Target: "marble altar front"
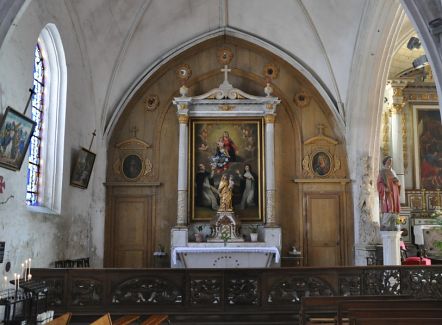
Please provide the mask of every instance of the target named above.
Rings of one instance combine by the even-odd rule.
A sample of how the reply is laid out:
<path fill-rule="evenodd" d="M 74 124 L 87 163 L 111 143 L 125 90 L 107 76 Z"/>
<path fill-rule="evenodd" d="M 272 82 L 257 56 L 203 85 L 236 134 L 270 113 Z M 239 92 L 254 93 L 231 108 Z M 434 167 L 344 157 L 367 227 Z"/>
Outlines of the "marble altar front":
<path fill-rule="evenodd" d="M 225 246 L 222 244 L 207 243 L 204 245 L 199 244 L 191 246 L 181 247 L 175 247 L 172 251 L 172 267 L 199 268 L 259 268 L 279 266 L 280 260 L 279 250 L 274 246 L 267 246 L 263 243 L 260 245 L 256 243 L 242 243 L 241 245 L 230 243 Z"/>

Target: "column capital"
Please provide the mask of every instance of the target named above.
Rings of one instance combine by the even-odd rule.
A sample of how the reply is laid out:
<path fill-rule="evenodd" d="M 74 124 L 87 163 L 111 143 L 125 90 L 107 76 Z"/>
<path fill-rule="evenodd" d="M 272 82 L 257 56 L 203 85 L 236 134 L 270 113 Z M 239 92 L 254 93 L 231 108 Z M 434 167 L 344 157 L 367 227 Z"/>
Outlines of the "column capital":
<path fill-rule="evenodd" d="M 265 118 L 265 123 L 268 124 L 274 124 L 275 122 L 276 115 L 275 117 L 275 115 L 267 114 L 269 115 L 265 115 L 264 120 Z"/>
<path fill-rule="evenodd" d="M 405 105 L 404 103 L 395 103 L 391 106 L 390 110 L 392 114 L 401 114 L 403 111 L 403 109 Z"/>
<path fill-rule="evenodd" d="M 189 116 L 187 115 L 178 115 L 178 119 L 180 124 L 187 124 L 189 119 Z"/>

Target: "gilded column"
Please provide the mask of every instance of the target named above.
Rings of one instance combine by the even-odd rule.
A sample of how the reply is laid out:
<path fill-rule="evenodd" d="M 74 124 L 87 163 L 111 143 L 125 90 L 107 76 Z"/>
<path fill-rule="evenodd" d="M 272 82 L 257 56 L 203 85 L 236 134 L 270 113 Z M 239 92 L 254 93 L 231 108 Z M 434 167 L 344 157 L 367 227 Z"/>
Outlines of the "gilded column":
<path fill-rule="evenodd" d="M 265 116 L 265 156 L 266 188 L 266 220 L 267 226 L 277 226 L 277 221 L 275 215 L 275 179 L 274 156 L 274 130 L 275 114 L 269 114 Z"/>
<path fill-rule="evenodd" d="M 405 189 L 404 184 L 405 180 L 404 173 L 405 175 L 404 161 L 403 140 L 402 136 L 403 132 L 402 127 L 402 115 L 406 113 L 403 112 L 404 104 L 404 100 L 402 90 L 407 85 L 402 82 L 398 83 L 392 82 L 393 92 L 393 101 L 391 123 L 391 137 L 392 149 L 393 167 L 402 186 L 402 189 L 400 195 L 400 202 L 405 204 Z"/>
<path fill-rule="evenodd" d="M 187 207 L 188 195 L 187 186 L 188 154 L 188 121 L 187 108 L 179 107 L 179 109 L 185 109 L 185 112 L 178 112 L 179 128 L 179 143 L 178 166 L 178 189 L 177 212 L 177 227 L 183 227 L 187 225 Z M 184 106 L 186 104 L 180 104 L 180 105 Z"/>

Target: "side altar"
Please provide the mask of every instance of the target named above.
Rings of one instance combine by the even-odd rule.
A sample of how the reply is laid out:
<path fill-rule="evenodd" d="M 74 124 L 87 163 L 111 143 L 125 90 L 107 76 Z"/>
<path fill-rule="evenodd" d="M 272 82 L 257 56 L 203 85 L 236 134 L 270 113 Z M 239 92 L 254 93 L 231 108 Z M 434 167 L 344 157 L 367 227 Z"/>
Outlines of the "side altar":
<path fill-rule="evenodd" d="M 273 90 L 269 82 L 264 89 L 265 96 L 254 96 L 232 86 L 228 81 L 229 65 L 233 55 L 230 49 L 220 49 L 217 60 L 223 65 L 224 81 L 219 87 L 199 96 L 189 97 L 185 83 L 191 74 L 190 67 L 183 65 L 177 71 L 182 81 L 179 97 L 174 98 L 179 122 L 179 145 L 177 222 L 171 231 L 171 266 L 175 268 L 221 268 L 276 267 L 280 265 L 281 233 L 275 214 L 274 131 L 276 108 L 280 100 L 272 95 Z M 253 240 L 256 232 L 258 233 L 257 241 Z"/>

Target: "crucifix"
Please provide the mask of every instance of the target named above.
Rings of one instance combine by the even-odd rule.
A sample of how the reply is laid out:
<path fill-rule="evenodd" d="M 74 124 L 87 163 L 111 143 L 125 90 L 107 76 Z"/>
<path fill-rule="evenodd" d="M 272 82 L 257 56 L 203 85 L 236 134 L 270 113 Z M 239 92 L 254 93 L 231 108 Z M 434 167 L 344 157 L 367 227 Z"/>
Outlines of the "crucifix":
<path fill-rule="evenodd" d="M 228 65 L 224 65 L 224 68 L 220 70 L 223 72 L 224 72 L 224 82 L 228 82 L 228 72 L 231 72 L 231 69 L 228 68 Z"/>
<path fill-rule="evenodd" d="M 130 132 L 132 135 L 132 137 L 136 138 L 136 136 L 138 129 L 136 126 L 132 126 L 134 127 L 130 128 Z"/>
<path fill-rule="evenodd" d="M 325 128 L 324 124 L 318 123 L 320 124 L 317 124 L 318 133 L 319 135 L 323 135 L 323 131 Z"/>
<path fill-rule="evenodd" d="M 96 130 L 94 130 L 92 134 L 92 138 L 89 146 L 89 150 L 90 152 L 93 142 L 94 138 L 96 135 Z"/>

